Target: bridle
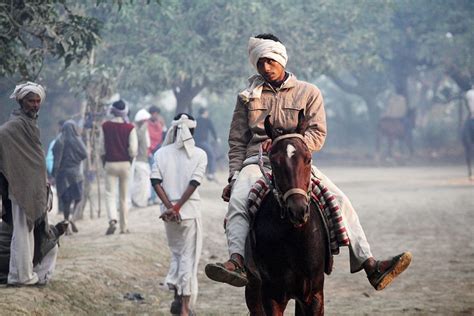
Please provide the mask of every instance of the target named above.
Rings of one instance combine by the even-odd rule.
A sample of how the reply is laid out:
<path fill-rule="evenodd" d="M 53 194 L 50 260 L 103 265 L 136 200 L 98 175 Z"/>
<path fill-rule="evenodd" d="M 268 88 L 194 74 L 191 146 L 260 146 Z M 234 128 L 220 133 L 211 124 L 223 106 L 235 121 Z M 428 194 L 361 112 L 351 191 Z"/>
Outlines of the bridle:
<path fill-rule="evenodd" d="M 264 169 L 263 156 L 263 150 L 261 144 L 259 151 L 259 158 L 258 163 L 259 167 L 275 198 L 279 204 L 281 208 L 281 218 L 283 219 L 288 209 L 287 201 L 290 196 L 295 194 L 299 194 L 304 196 L 309 208 L 309 203 L 311 195 L 311 179 L 310 179 L 309 184 L 307 190 L 300 188 L 291 188 L 283 193 L 280 189 L 278 185 L 274 176 L 270 179 Z M 286 134 L 276 137 L 272 142 L 272 146 L 274 146 L 280 141 L 284 139 L 293 138 L 298 138 L 302 140 L 304 145 L 307 147 L 305 141 L 304 136 L 298 133 L 289 133 L 291 134 Z M 309 177 L 311 178 L 311 172 Z"/>

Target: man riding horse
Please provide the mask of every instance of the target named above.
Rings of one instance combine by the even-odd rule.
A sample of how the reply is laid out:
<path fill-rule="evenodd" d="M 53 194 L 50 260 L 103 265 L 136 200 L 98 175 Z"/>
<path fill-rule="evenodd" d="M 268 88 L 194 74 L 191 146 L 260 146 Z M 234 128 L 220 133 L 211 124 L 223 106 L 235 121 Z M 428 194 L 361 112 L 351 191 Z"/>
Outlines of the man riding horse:
<path fill-rule="evenodd" d="M 229 201 L 226 230 L 230 259 L 223 263 L 209 264 L 205 267 L 208 278 L 235 286 L 245 286 L 248 282 L 244 266 L 244 257 L 245 243 L 249 230 L 249 215 L 247 211 L 247 197 L 252 186 L 262 175 L 258 165 L 258 155 L 261 144 L 268 149 L 271 142 L 265 132 L 264 123 L 265 117 L 270 114 L 272 127 L 283 130 L 294 129 L 298 122 L 298 110 L 304 110 L 305 115 L 310 117 L 309 126 L 304 135 L 305 141 L 311 152 L 318 152 L 322 147 L 326 137 L 326 119 L 322 94 L 316 86 L 296 79 L 295 75 L 284 70 L 288 59 L 285 47 L 278 38 L 271 34 L 263 34 L 250 38 L 248 48 L 250 64 L 259 72 L 250 78 L 248 88 L 239 93 L 231 124 L 229 138 L 229 183 L 223 190 L 222 197 L 225 201 Z M 355 211 L 350 202 L 340 189 L 320 171 L 313 167 L 316 177 L 335 195 L 343 216 L 343 220 L 350 239 L 350 258 L 351 272 L 354 273 L 364 269 L 371 284 L 376 290 L 381 290 L 391 283 L 393 279 L 407 268 L 411 261 L 411 253 L 405 252 L 385 261 L 376 260 L 371 253 L 370 247 Z"/>

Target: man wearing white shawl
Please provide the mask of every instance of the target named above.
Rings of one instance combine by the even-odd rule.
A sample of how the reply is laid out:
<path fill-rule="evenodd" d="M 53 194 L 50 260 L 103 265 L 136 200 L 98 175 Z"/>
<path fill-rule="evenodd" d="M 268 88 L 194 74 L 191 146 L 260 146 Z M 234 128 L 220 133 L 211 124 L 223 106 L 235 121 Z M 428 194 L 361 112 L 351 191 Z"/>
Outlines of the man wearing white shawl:
<path fill-rule="evenodd" d="M 306 117 L 310 117 L 308 129 L 305 134 L 305 141 L 311 151 L 316 152 L 322 148 L 326 137 L 326 121 L 323 98 L 319 89 L 313 85 L 299 80 L 285 69 L 288 58 L 285 46 L 273 34 L 263 34 L 250 38 L 248 48 L 250 63 L 259 73 L 250 78 L 248 88 L 239 93 L 232 120 L 229 135 L 229 184 L 224 188 L 222 196 L 225 201 L 229 201 L 226 230 L 230 259 L 225 263 L 208 264 L 205 269 L 208 277 L 216 281 L 230 284 L 234 286 L 244 286 L 248 283 L 244 265 L 245 242 L 249 229 L 249 215 L 247 211 L 247 199 L 251 186 L 262 176 L 258 163 L 258 156 L 260 145 L 268 147 L 271 141 L 265 133 L 264 124 L 265 117 L 270 114 L 273 127 L 285 130 L 295 128 L 298 122 L 298 112 L 303 109 Z M 406 252 L 385 261 L 375 261 L 357 215 L 349 200 L 339 188 L 319 170 L 313 166 L 315 174 L 337 199 L 350 240 L 350 261 L 352 274 L 364 269 L 373 287 L 380 291 L 408 266 L 411 260 L 411 254 Z"/>
<path fill-rule="evenodd" d="M 175 298 L 171 305 L 171 314 L 190 315 L 198 294 L 197 271 L 202 245 L 202 236 L 200 199 L 198 188 L 204 176 L 207 164 L 207 157 L 205 152 L 194 145 L 193 133 L 197 123 L 189 114 L 178 114 L 173 121 L 161 148 L 154 155 L 154 162 L 152 167 L 151 178 L 152 185 L 161 201 L 161 218 L 165 223 L 166 232 L 171 255 L 171 259 L 169 271 L 165 281 L 169 288 L 175 292 Z"/>

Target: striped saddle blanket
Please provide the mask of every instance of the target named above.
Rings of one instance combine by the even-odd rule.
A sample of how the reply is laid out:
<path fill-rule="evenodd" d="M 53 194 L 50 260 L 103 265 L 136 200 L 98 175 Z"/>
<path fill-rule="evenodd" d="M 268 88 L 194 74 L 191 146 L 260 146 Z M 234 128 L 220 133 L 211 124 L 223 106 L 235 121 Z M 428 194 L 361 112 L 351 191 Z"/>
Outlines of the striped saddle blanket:
<path fill-rule="evenodd" d="M 348 246 L 350 241 L 346 229 L 344 225 L 340 208 L 336 203 L 336 198 L 316 177 L 312 177 L 311 182 L 312 182 L 311 199 L 318 207 L 322 212 L 327 229 L 331 254 L 339 254 L 339 246 Z M 252 216 L 256 214 L 264 198 L 271 190 L 271 188 L 263 176 L 253 185 L 250 191 L 248 199 L 248 210 Z M 271 179 L 271 174 L 267 174 L 267 178 Z"/>

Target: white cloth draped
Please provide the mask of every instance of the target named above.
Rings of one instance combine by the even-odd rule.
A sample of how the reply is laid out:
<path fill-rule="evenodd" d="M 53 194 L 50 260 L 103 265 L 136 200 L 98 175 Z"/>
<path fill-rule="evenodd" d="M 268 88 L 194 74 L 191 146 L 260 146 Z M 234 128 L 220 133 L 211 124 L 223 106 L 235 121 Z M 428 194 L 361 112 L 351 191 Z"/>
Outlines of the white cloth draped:
<path fill-rule="evenodd" d="M 190 131 L 191 128 L 196 128 L 197 124 L 195 120 L 191 120 L 187 115 L 183 114 L 178 120 L 172 120 L 171 126 L 166 135 L 166 137 L 162 145 L 165 146 L 173 143 L 177 144 L 178 148 L 184 147 L 188 156 L 191 157 L 192 151 L 195 146 L 195 142 L 192 135 Z"/>
<path fill-rule="evenodd" d="M 260 75 L 254 75 L 248 79 L 249 83 L 248 87 L 244 90 L 239 93 L 239 95 L 244 102 L 248 102 L 252 99 L 258 99 L 262 96 L 261 95 L 265 81 L 263 77 Z"/>

